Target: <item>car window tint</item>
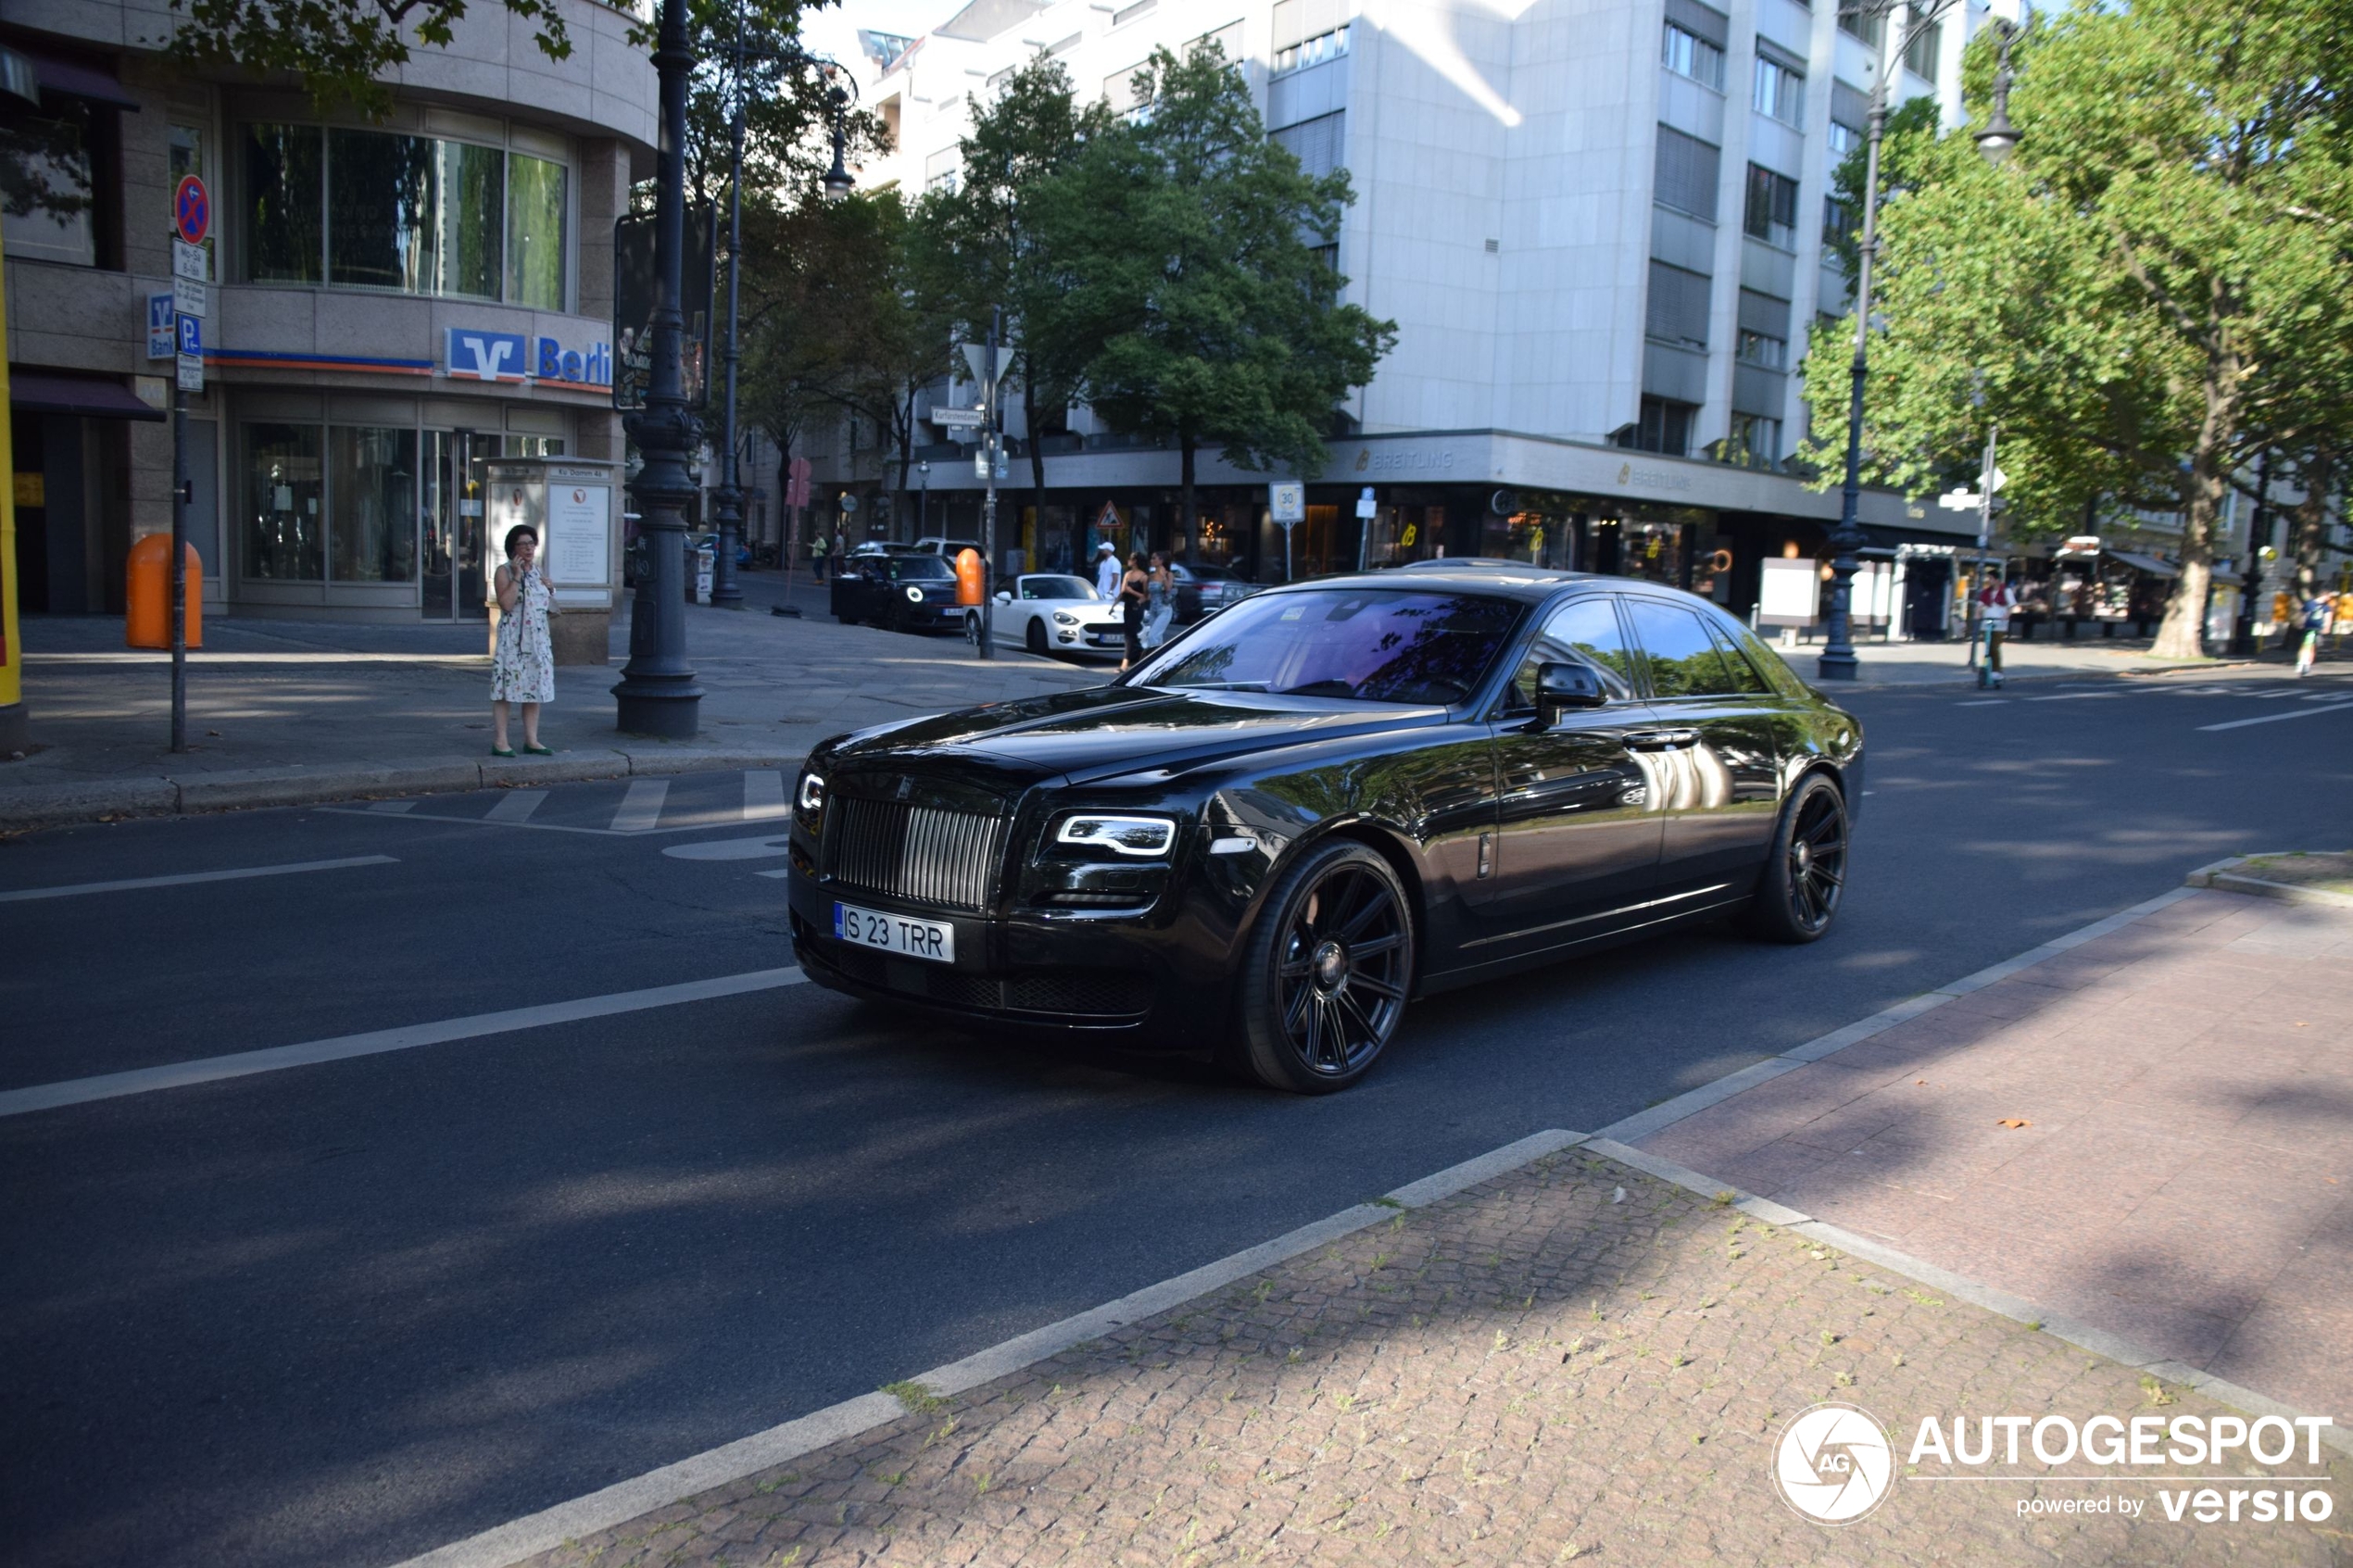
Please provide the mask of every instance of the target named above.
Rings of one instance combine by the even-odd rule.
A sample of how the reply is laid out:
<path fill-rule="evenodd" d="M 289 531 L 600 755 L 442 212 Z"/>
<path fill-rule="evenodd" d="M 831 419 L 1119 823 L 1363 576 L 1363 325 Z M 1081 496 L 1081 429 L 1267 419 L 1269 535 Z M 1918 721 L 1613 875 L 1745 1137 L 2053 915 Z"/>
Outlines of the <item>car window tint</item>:
<path fill-rule="evenodd" d="M 1787 696 L 1803 697 L 1808 696 L 1810 690 L 1804 681 L 1770 646 L 1729 616 L 1718 612 L 1714 623 L 1718 631 L 1730 637 L 1776 692 Z"/>
<path fill-rule="evenodd" d="M 1770 689 L 1765 678 L 1721 627 L 1711 623 L 1708 628 L 1713 634 L 1730 676 L 1732 690 L 1744 695 L 1768 695 Z"/>
<path fill-rule="evenodd" d="M 1695 613 L 1678 605 L 1629 596 L 1627 606 L 1649 664 L 1654 694 L 1661 698 L 1731 695 L 1737 690 L 1705 623 Z"/>
<path fill-rule="evenodd" d="M 952 565 L 943 558 L 929 556 L 892 558 L 890 564 L 892 580 L 896 581 L 951 579 L 955 574 Z"/>
<path fill-rule="evenodd" d="M 1593 667 L 1613 701 L 1630 697 L 1632 691 L 1632 650 L 1627 646 L 1610 597 L 1597 596 L 1572 602 L 1554 613 L 1532 644 L 1509 689 L 1508 701 L 1515 711 L 1534 711 L 1541 665 L 1549 662 L 1580 662 Z"/>
<path fill-rule="evenodd" d="M 1305 590 L 1253 596 L 1205 622 L 1129 677 L 1130 684 L 1181 688 L 1234 689 L 1413 704 L 1446 704 L 1462 700 L 1474 693 L 1516 626 L 1521 610 L 1509 600 L 1468 595 L 1355 590 Z"/>

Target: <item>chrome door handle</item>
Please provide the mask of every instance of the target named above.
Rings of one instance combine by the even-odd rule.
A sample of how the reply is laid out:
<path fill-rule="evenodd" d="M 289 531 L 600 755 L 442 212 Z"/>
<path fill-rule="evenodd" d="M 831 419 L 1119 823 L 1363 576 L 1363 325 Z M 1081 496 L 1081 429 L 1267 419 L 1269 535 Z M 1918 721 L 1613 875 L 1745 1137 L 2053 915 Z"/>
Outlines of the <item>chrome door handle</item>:
<path fill-rule="evenodd" d="M 1627 732 L 1624 742 L 1631 749 L 1641 750 L 1669 749 L 1696 745 L 1700 738 L 1699 731 L 1690 728 L 1665 728 Z"/>

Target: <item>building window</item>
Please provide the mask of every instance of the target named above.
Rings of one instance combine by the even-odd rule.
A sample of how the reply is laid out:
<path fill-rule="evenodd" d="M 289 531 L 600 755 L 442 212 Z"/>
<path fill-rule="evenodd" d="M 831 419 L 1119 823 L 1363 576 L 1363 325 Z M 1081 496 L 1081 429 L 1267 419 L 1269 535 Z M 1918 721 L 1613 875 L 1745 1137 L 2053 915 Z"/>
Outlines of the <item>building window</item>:
<path fill-rule="evenodd" d="M 1720 179 L 1720 149 L 1663 125 L 1658 128 L 1655 159 L 1655 202 L 1713 222 L 1717 217 L 1718 188 Z"/>
<path fill-rule="evenodd" d="M 1156 7 L 1157 0 L 1137 0 L 1114 12 L 1112 19 L 1112 24 L 1115 29 L 1151 12 Z"/>
<path fill-rule="evenodd" d="M 414 581 L 417 504 L 417 435 L 415 430 L 383 427 L 333 427 L 329 433 L 329 568 L 337 582 L 407 583 Z"/>
<path fill-rule="evenodd" d="M 1646 314 L 1646 333 L 1652 339 L 1676 346 L 1703 350 L 1707 347 L 1712 278 L 1655 260 L 1651 262 Z"/>
<path fill-rule="evenodd" d="M 1272 65 L 1272 74 L 1278 75 L 1303 69 L 1346 55 L 1349 51 L 1350 28 L 1344 24 L 1336 29 L 1277 51 Z"/>
<path fill-rule="evenodd" d="M 1730 433 L 1725 445 L 1725 461 L 1741 466 L 1769 470 L 1778 466 L 1780 456 L 1781 420 L 1756 415 L 1735 413 L 1731 418 Z"/>
<path fill-rule="evenodd" d="M 1344 166 L 1345 110 L 1317 117 L 1271 132 L 1271 139 L 1291 152 L 1299 160 L 1303 173 L 1318 179 Z"/>
<path fill-rule="evenodd" d="M 1824 203 L 1823 232 L 1822 236 L 1825 246 L 1842 244 L 1856 234 L 1857 227 L 1855 217 L 1849 206 L 1834 197 L 1826 197 Z"/>
<path fill-rule="evenodd" d="M 93 157 L 94 110 L 82 100 L 50 94 L 39 113 L 8 113 L 0 130 L 0 156 L 8 159 L 10 179 L 4 216 L 0 214 L 0 240 L 9 259 L 36 259 L 88 268 L 98 264 L 94 193 L 97 187 Z"/>
<path fill-rule="evenodd" d="M 1876 10 L 1866 12 L 1861 7 L 1861 0 L 1840 0 L 1836 24 L 1842 30 L 1877 51 L 1883 47 L 1885 33 L 1885 15 Z"/>
<path fill-rule="evenodd" d="M 925 188 L 926 192 L 937 191 L 952 195 L 956 189 L 960 171 L 961 149 L 958 145 L 935 151 L 925 159 Z"/>
<path fill-rule="evenodd" d="M 324 575 L 323 489 L 321 433 L 316 426 L 251 422 L 244 427 L 245 521 L 243 569 L 246 578 L 268 581 L 320 582 Z"/>
<path fill-rule="evenodd" d="M 1906 69 L 1924 80 L 1933 82 L 1937 75 L 1940 57 L 1943 25 L 1940 21 L 1924 24 L 1917 7 L 1908 10 L 1904 61 Z"/>
<path fill-rule="evenodd" d="M 567 171 L 563 165 L 492 146 L 371 131 L 279 124 L 245 126 L 242 152 L 245 277 L 248 282 L 314 284 L 498 301 L 558 311 L 565 307 Z"/>
<path fill-rule="evenodd" d="M 1640 418 L 1629 444 L 1633 449 L 1679 457 L 1688 456 L 1692 428 L 1699 409 L 1696 406 L 1645 395 L 1641 400 Z"/>
<path fill-rule="evenodd" d="M 1796 234 L 1797 182 L 1752 163 L 1748 168 L 1744 211 L 1744 228 L 1746 234 L 1785 249 L 1795 249 Z"/>
<path fill-rule="evenodd" d="M 1829 123 L 1828 144 L 1833 164 L 1842 161 L 1862 144 L 1865 134 L 1856 128 L 1835 119 Z"/>
<path fill-rule="evenodd" d="M 1670 21 L 1664 24 L 1662 62 L 1668 69 L 1720 92 L 1724 84 L 1724 53 L 1718 45 Z"/>
<path fill-rule="evenodd" d="M 1780 60 L 1760 53 L 1755 62 L 1753 106 L 1756 111 L 1793 126 L 1801 125 L 1804 118 L 1805 81 L 1803 74 Z"/>
<path fill-rule="evenodd" d="M 1739 332 L 1736 346 L 1736 357 L 1742 362 L 1766 369 L 1781 371 L 1787 368 L 1787 344 L 1785 340 L 1743 327 Z"/>

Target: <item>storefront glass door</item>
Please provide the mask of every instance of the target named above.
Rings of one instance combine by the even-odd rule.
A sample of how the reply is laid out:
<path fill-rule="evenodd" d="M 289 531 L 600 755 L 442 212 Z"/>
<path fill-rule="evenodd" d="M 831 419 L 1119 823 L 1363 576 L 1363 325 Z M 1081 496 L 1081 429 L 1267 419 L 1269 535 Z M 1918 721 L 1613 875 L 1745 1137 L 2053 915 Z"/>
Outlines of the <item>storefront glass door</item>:
<path fill-rule="evenodd" d="M 430 431 L 426 433 L 423 475 L 426 491 L 422 519 L 422 608 L 424 620 L 486 619 L 485 583 L 483 555 L 484 466 L 498 438 L 463 431 Z"/>

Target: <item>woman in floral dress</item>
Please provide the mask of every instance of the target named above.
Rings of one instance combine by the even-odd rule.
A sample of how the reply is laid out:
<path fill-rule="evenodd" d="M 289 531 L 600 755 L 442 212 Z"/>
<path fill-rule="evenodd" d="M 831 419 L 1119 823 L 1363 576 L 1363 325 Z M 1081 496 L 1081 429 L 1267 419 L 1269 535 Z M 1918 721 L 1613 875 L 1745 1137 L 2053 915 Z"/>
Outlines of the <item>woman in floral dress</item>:
<path fill-rule="evenodd" d="M 540 707 L 553 698 L 553 661 L 547 625 L 552 596 L 535 562 L 539 544 L 537 531 L 526 525 L 511 529 L 506 538 L 507 563 L 498 568 L 494 581 L 501 615 L 493 653 L 492 698 L 494 723 L 493 756 L 514 757 L 509 739 L 509 703 L 521 704 L 524 753 L 552 755 L 537 739 Z"/>

